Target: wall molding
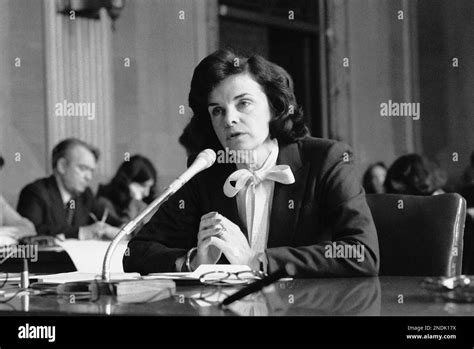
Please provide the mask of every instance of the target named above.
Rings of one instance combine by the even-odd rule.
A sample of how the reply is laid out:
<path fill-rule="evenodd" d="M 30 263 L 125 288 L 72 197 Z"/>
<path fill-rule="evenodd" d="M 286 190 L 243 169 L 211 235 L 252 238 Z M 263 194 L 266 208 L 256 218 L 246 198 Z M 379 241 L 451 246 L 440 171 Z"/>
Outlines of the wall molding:
<path fill-rule="evenodd" d="M 112 171 L 114 126 L 113 117 L 113 93 L 111 39 L 112 32 L 110 19 L 105 9 L 101 9 L 100 20 L 89 19 L 76 17 L 72 19 L 57 12 L 61 0 L 45 0 L 43 4 L 45 59 L 45 70 L 46 74 L 45 85 L 47 136 L 48 155 L 54 146 L 61 140 L 68 137 L 77 137 L 94 145 L 101 150 L 101 158 L 97 165 L 97 179 L 106 175 Z M 95 110 L 94 118 L 91 113 L 86 116 L 75 113 L 86 109 L 79 109 L 85 105 L 73 104 L 78 108 L 73 111 L 74 116 L 68 115 L 57 116 L 58 103 L 70 103 L 88 103 L 89 111 Z"/>

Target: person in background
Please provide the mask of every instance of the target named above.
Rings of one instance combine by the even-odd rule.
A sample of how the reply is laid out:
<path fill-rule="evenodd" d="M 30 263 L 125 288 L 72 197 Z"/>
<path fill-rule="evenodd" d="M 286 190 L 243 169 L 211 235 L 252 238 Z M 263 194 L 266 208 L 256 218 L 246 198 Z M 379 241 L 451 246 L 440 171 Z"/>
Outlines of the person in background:
<path fill-rule="evenodd" d="M 387 168 L 383 162 L 378 162 L 369 166 L 365 172 L 363 178 L 363 186 L 367 194 L 379 194 L 385 192 L 384 184 L 387 173 Z"/>
<path fill-rule="evenodd" d="M 186 152 L 188 159 L 190 158 L 194 158 L 199 152 L 200 146 L 199 148 L 198 140 L 196 140 L 192 133 L 192 124 L 188 123 L 183 130 L 182 134 L 181 135 L 178 140 L 178 141 L 182 147 L 183 146 Z"/>
<path fill-rule="evenodd" d="M 467 218 L 466 216 L 465 236 L 471 236 L 472 251 L 463 261 L 463 273 L 466 274 L 470 274 L 470 275 L 474 273 L 474 150 L 471 154 L 469 167 L 464 171 L 464 182 L 462 187 L 460 193 L 465 199 L 467 208 L 466 212 Z M 469 243 L 465 242 L 465 245 Z"/>
<path fill-rule="evenodd" d="M 400 157 L 392 164 L 388 171 L 385 186 L 387 193 L 391 193 L 413 195 L 426 195 L 424 196 L 443 194 L 444 192 L 443 187 L 446 183 L 446 176 L 442 170 L 434 163 L 422 156 L 417 154 L 409 154 Z M 462 272 L 466 274 L 470 274 L 474 272 L 474 221 L 467 210 L 463 239 L 463 263 Z"/>
<path fill-rule="evenodd" d="M 461 194 L 466 200 L 468 211 L 468 215 L 469 213 L 474 220 L 474 150 L 470 157 L 470 164 L 464 172 L 463 179 L 464 180 L 460 192 Z"/>
<path fill-rule="evenodd" d="M 437 165 L 426 158 L 418 154 L 408 154 L 400 157 L 392 164 L 388 170 L 384 185 L 387 193 L 391 193 L 411 195 L 435 195 L 444 193 L 443 187 L 446 183 L 446 174 Z"/>
<path fill-rule="evenodd" d="M 97 194 L 97 201 L 99 205 L 108 210 L 110 219 L 113 225 L 118 226 L 128 222 L 137 216 L 147 205 L 147 201 L 154 196 L 154 189 L 157 179 L 157 173 L 153 165 L 148 158 L 139 155 L 134 155 L 128 161 L 124 161 L 120 166 L 111 181 L 105 185 L 100 185 Z"/>
<path fill-rule="evenodd" d="M 469 166 L 465 169 L 463 176 L 464 185 L 470 186 L 468 185 L 474 186 L 474 151 L 472 151 L 470 157 L 470 162 Z"/>
<path fill-rule="evenodd" d="M 17 244 L 19 240 L 26 237 L 35 236 L 36 234 L 35 228 L 32 222 L 18 214 L 6 201 L 0 192 L 0 246 L 15 244 Z M 3 168 L 4 160 L 0 155 L 0 170 Z"/>
<path fill-rule="evenodd" d="M 53 174 L 49 177 L 40 179 L 24 187 L 21 192 L 18 204 L 18 212 L 33 222 L 39 235 L 63 235 L 67 238 L 77 238 L 81 240 L 98 239 L 112 239 L 117 233 L 118 229 L 104 222 L 105 217 L 96 202 L 93 193 L 89 187 L 99 155 L 98 150 L 81 140 L 74 138 L 69 138 L 62 141 L 54 147 L 52 154 L 52 162 Z"/>

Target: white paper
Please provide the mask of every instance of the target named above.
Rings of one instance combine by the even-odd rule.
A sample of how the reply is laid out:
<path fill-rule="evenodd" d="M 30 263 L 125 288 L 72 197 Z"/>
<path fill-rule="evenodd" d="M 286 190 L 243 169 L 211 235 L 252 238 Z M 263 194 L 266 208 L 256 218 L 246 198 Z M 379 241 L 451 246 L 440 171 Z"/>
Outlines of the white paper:
<path fill-rule="evenodd" d="M 58 243 L 68 254 L 72 260 L 78 272 L 93 273 L 101 274 L 104 257 L 110 243 L 110 241 L 88 240 L 82 241 L 75 239 L 70 239 L 62 241 L 58 241 Z M 119 273 L 123 273 L 122 259 L 127 247 L 127 242 L 125 241 L 119 243 L 111 259 L 111 272 Z"/>
<path fill-rule="evenodd" d="M 153 273 L 146 275 L 142 276 L 143 279 L 154 279 L 173 280 L 186 279 L 190 279 L 194 280 L 195 279 L 191 278 L 192 273 L 190 272 L 168 272 L 164 273 Z"/>
<path fill-rule="evenodd" d="M 251 271 L 250 267 L 246 265 L 215 264 L 202 264 L 193 272 L 176 272 L 156 273 L 152 273 L 142 277 L 145 279 L 170 279 L 175 280 L 182 279 L 195 280 L 199 280 L 200 276 L 206 273 L 211 272 L 226 272 L 233 273 L 243 271 Z"/>
<path fill-rule="evenodd" d="M 101 273 L 90 273 L 80 272 L 76 271 L 76 272 L 63 273 L 55 274 L 43 275 L 37 276 L 40 282 L 47 283 L 56 283 L 60 284 L 68 282 L 99 280 L 101 279 Z M 111 273 L 111 280 L 132 280 L 141 278 L 139 273 Z"/>

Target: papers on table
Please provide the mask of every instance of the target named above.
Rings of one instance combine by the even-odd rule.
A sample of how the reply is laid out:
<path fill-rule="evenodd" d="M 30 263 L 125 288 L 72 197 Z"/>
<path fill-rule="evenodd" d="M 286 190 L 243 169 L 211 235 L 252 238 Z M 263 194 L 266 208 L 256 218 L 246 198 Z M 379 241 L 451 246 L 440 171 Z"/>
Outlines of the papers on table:
<path fill-rule="evenodd" d="M 71 272 L 67 273 L 63 273 L 46 275 L 41 275 L 37 276 L 40 282 L 47 283 L 60 284 L 68 282 L 99 280 L 101 279 L 101 275 L 102 274 L 98 273 Z M 137 280 L 141 278 L 139 273 L 111 273 L 111 280 Z"/>
<path fill-rule="evenodd" d="M 21 278 L 21 274 L 20 273 L 16 273 L 0 272 L 0 287 L 3 283 L 10 282 L 20 282 Z"/>
<path fill-rule="evenodd" d="M 201 275 L 212 272 L 233 273 L 244 271 L 251 271 L 250 267 L 246 265 L 215 264 L 203 264 L 198 267 L 194 272 L 179 272 L 157 273 L 152 273 L 141 277 L 147 279 L 162 279 L 180 281 L 199 282 Z M 230 284 L 238 284 L 243 283 L 242 281 L 237 279 L 235 276 L 231 276 L 226 282 Z"/>
<path fill-rule="evenodd" d="M 240 265 L 229 265 L 218 264 L 214 265 L 202 265 L 193 272 L 179 272 L 155 273 L 144 276 L 142 276 L 138 273 L 111 272 L 111 280 L 174 280 L 179 281 L 179 280 L 199 282 L 200 275 L 210 272 L 224 272 L 233 273 L 241 271 L 248 271 L 252 270 L 248 266 Z M 62 273 L 57 274 L 39 275 L 34 276 L 39 282 L 46 283 L 60 284 L 68 282 L 99 280 L 101 279 L 101 271 L 97 272 L 85 272 L 78 271 L 74 272 Z M 229 278 L 229 283 L 232 284 L 240 283 L 241 282 L 234 277 Z M 19 280 L 19 274 L 9 275 L 9 280 Z"/>
<path fill-rule="evenodd" d="M 1 237 L 0 235 L 0 246 L 2 247 L 12 245 L 14 245 L 18 243 L 17 239 L 14 238 L 9 236 L 2 235 Z"/>
<path fill-rule="evenodd" d="M 146 275 L 142 276 L 143 279 L 152 279 L 171 280 L 199 280 L 191 276 L 194 273 L 188 272 L 166 272 L 164 273 L 153 273 Z"/>
<path fill-rule="evenodd" d="M 68 254 L 72 260 L 78 272 L 93 273 L 101 274 L 104 257 L 107 250 L 110 244 L 110 241 L 87 240 L 83 241 L 75 239 L 69 239 L 62 241 L 58 241 L 58 243 Z M 122 259 L 127 247 L 127 241 L 119 243 L 112 257 L 111 264 L 111 272 L 123 273 Z"/>

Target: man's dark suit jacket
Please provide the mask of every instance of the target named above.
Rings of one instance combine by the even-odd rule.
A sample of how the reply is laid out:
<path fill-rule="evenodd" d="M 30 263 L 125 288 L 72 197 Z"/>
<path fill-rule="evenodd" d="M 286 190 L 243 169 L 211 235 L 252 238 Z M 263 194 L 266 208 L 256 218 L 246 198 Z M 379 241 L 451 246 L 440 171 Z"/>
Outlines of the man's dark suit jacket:
<path fill-rule="evenodd" d="M 277 164 L 286 164 L 290 166 L 295 178 L 295 183 L 288 185 L 275 183 L 266 253 L 268 260 L 268 271 L 272 272 L 290 262 L 295 265 L 298 276 L 346 276 L 377 275 L 379 266 L 379 252 L 377 235 L 371 214 L 365 199 L 365 195 L 354 169 L 352 153 L 348 146 L 338 142 L 308 137 L 300 141 L 280 147 Z M 238 214 L 236 199 L 226 197 L 223 191 L 223 185 L 227 177 L 238 168 L 233 164 L 215 164 L 208 169 L 198 174 L 165 203 L 129 244 L 129 256 L 124 256 L 124 270 L 143 273 L 175 271 L 175 260 L 197 244 L 197 236 L 201 216 L 211 211 L 217 211 L 238 225 L 247 237 L 247 231 Z M 354 258 L 325 258 L 326 247 L 334 241 L 344 244 L 363 244 L 365 252 L 363 261 L 359 262 Z"/>
<path fill-rule="evenodd" d="M 68 238 L 77 238 L 79 227 L 91 224 L 93 221 L 89 215 L 92 212 L 100 217 L 100 210 L 97 206 L 91 189 L 87 188 L 85 192 L 78 196 L 74 197 L 75 203 L 75 209 L 72 224 L 69 224 L 67 218 L 67 212 L 63 203 L 59 189 L 54 175 L 49 177 L 40 179 L 24 187 L 21 191 L 17 209 L 20 214 L 33 222 L 39 235 L 55 235 L 63 233 Z"/>

